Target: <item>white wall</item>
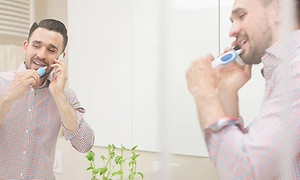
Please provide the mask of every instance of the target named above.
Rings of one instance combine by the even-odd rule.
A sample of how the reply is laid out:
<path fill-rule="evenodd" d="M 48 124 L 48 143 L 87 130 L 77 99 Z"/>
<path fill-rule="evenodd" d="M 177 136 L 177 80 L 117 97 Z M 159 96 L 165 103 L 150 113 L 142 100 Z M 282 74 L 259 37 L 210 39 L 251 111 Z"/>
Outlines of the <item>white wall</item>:
<path fill-rule="evenodd" d="M 157 134 L 159 123 L 158 105 L 163 102 L 159 98 L 158 83 L 161 78 L 166 82 L 166 103 L 165 112 L 169 122 L 168 126 L 170 134 L 169 141 L 171 153 L 205 156 L 207 155 L 205 145 L 197 119 L 194 102 L 186 87 L 185 73 L 191 61 L 208 52 L 218 55 L 218 0 L 211 1 L 209 6 L 204 4 L 190 9 L 180 6 L 180 2 L 170 3 L 169 26 L 170 31 L 168 35 L 169 40 L 166 44 L 168 51 L 166 62 L 165 77 L 159 77 L 158 68 L 160 64 L 159 53 L 159 9 L 160 1 L 147 0 L 142 2 L 137 0 L 92 1 L 73 1 L 68 2 L 70 41 L 69 47 L 70 53 L 70 85 L 77 93 L 82 103 L 87 108 L 86 118 L 96 132 L 96 145 L 104 147 L 107 143 L 124 144 L 128 146 L 139 145 L 139 149 L 149 151 L 158 151 L 159 145 Z"/>

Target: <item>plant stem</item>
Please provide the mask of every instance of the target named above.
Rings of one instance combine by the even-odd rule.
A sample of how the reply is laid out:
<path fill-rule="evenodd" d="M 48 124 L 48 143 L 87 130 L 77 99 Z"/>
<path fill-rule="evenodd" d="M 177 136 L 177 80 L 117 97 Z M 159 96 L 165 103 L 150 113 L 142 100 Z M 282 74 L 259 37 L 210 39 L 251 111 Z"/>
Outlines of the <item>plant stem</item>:
<path fill-rule="evenodd" d="M 111 155 L 109 159 L 109 163 L 108 176 L 107 175 L 108 179 L 111 172 Z"/>
<path fill-rule="evenodd" d="M 120 171 L 123 172 L 123 166 L 124 162 L 120 163 Z M 123 151 L 124 151 L 121 146 L 121 156 L 123 161 Z M 120 179 L 121 180 L 123 180 L 123 174 L 122 172 Z"/>
<path fill-rule="evenodd" d="M 109 163 L 111 158 L 110 153 L 110 149 L 109 152 L 107 160 L 105 167 L 107 167 Z M 106 172 L 105 172 L 102 177 L 103 180 L 104 180 L 104 179 Z"/>

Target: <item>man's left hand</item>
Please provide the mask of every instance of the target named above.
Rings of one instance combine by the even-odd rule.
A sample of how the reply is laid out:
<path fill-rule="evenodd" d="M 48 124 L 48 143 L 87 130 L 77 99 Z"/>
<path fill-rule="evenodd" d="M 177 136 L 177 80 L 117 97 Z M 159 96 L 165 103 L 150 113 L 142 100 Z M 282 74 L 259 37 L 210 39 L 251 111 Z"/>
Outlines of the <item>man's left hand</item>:
<path fill-rule="evenodd" d="M 66 69 L 67 69 L 65 65 L 62 61 L 58 60 L 55 59 L 54 61 L 55 63 L 51 65 L 52 68 L 56 68 L 56 72 L 58 75 L 56 78 L 53 74 L 51 81 L 50 86 L 49 84 L 49 89 L 51 93 L 53 96 L 62 95 L 64 93 L 64 89 L 66 84 L 67 78 L 67 73 Z"/>

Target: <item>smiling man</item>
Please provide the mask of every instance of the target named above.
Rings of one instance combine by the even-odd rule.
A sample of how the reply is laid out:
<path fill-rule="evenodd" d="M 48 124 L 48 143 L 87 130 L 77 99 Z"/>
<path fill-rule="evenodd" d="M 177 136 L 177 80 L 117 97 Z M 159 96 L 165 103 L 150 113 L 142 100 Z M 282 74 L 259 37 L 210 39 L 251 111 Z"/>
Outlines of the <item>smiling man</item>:
<path fill-rule="evenodd" d="M 65 50 L 68 40 L 67 30 L 64 24 L 59 21 L 51 19 L 44 19 L 39 24 L 34 23 L 30 30 L 28 38 L 23 45 L 25 56 L 25 60 L 21 65 L 19 69 L 11 72 L 0 73 L 0 179 L 55 179 L 53 171 L 55 149 L 58 135 L 61 125 L 66 139 L 70 141 L 73 147 L 80 152 L 87 152 L 93 147 L 94 141 L 94 133 L 83 117 L 85 110 L 80 104 L 74 92 L 66 87 L 67 76 L 66 67 L 62 61 L 57 59 L 62 53 L 65 57 Z M 42 67 L 46 67 L 46 73 L 41 78 L 36 70 Z M 55 68 L 59 76 L 49 76 L 54 69 Z"/>
<path fill-rule="evenodd" d="M 211 63 L 213 57 L 209 54 L 193 62 L 187 72 L 186 77 L 189 90 L 194 97 L 197 106 L 199 122 L 205 134 L 207 148 L 211 159 L 216 168 L 223 179 L 300 179 L 300 87 L 300 22 L 300 0 L 293 0 L 296 4 L 293 26 L 293 31 L 285 37 L 280 36 L 280 27 L 282 23 L 281 11 L 282 5 L 280 0 L 235 0 L 231 14 L 232 25 L 230 36 L 236 38 L 235 44 L 241 46 L 242 52 L 241 56 L 246 64 L 243 68 L 235 62 L 212 70 Z M 238 101 L 238 91 L 251 77 L 251 66 L 260 62 L 264 65 L 263 74 L 266 81 L 266 93 L 259 114 L 249 127 L 244 128 L 242 119 L 239 114 Z M 287 72 L 282 73 L 286 64 Z M 287 38 L 289 41 L 282 40 Z M 288 114 L 285 110 L 289 110 Z"/>

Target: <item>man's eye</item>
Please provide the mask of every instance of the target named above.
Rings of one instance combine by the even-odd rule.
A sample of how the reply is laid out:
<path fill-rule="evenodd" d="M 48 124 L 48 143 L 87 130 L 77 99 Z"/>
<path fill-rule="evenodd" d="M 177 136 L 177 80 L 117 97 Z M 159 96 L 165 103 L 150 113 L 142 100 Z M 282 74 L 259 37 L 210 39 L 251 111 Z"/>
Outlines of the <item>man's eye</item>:
<path fill-rule="evenodd" d="M 246 13 L 242 14 L 238 17 L 241 19 L 243 19 L 244 18 L 246 14 L 244 14 Z"/>
<path fill-rule="evenodd" d="M 55 52 L 55 50 L 49 49 L 50 52 L 53 53 Z"/>
<path fill-rule="evenodd" d="M 38 48 L 39 48 L 39 46 L 34 44 L 33 47 Z"/>

